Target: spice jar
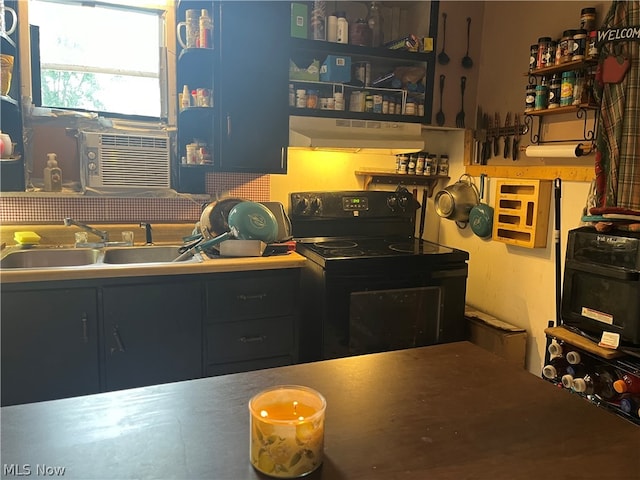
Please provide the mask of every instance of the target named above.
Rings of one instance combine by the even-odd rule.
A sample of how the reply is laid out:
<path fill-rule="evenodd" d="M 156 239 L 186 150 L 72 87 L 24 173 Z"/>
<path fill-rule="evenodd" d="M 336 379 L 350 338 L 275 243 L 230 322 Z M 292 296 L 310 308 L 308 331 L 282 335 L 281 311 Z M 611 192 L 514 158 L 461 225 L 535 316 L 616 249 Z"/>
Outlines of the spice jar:
<path fill-rule="evenodd" d="M 596 9 L 592 7 L 589 7 L 581 9 L 580 28 L 588 32 L 596 29 Z"/>
<path fill-rule="evenodd" d="M 565 30 L 562 35 L 560 42 L 560 63 L 565 63 L 570 61 L 573 53 L 573 35 L 575 34 L 575 30 L 571 29 L 572 30 Z"/>
<path fill-rule="evenodd" d="M 529 112 L 534 110 L 535 106 L 536 92 L 536 84 L 530 84 L 526 86 L 525 105 L 525 112 Z"/>
<path fill-rule="evenodd" d="M 598 33 L 595 29 L 589 32 L 588 44 L 587 46 L 586 57 L 589 59 L 595 59 L 598 57 L 597 34 Z"/>
<path fill-rule="evenodd" d="M 306 108 L 307 106 L 306 90 L 304 89 L 297 89 L 296 92 L 296 107 L 299 108 Z"/>
<path fill-rule="evenodd" d="M 537 68 L 544 68 L 551 65 L 550 52 L 552 39 L 549 37 L 541 37 L 538 41 L 538 51 Z"/>
<path fill-rule="evenodd" d="M 311 90 L 307 90 L 306 101 L 306 108 L 312 109 L 316 109 L 318 106 L 319 97 L 319 93 L 318 90 L 314 90 L 310 89 Z"/>
<path fill-rule="evenodd" d="M 369 27 L 368 23 L 363 19 L 359 19 L 355 22 L 351 23 L 349 27 L 349 43 L 353 45 L 366 46 L 371 46 L 372 42 L 372 31 Z"/>
<path fill-rule="evenodd" d="M 548 108 L 551 109 L 556 108 L 560 106 L 561 88 L 561 78 L 558 74 L 554 74 L 550 81 L 549 89 L 549 93 Z"/>
<path fill-rule="evenodd" d="M 587 42 L 587 31 L 583 29 L 575 30 L 575 34 L 573 35 L 572 54 L 571 61 L 583 60 L 585 58 L 585 54 Z"/>
<path fill-rule="evenodd" d="M 537 68 L 538 52 L 539 46 L 538 44 L 534 44 L 530 46 L 529 71 L 533 71 Z"/>

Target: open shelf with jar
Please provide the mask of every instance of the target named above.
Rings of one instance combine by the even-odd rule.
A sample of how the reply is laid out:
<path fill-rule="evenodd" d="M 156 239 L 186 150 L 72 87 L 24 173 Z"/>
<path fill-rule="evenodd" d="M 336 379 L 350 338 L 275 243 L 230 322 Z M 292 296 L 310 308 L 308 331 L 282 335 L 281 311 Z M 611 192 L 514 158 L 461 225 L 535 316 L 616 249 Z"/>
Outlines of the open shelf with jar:
<path fill-rule="evenodd" d="M 294 90 L 305 89 L 317 90 L 319 94 L 319 101 L 316 108 L 303 108 L 290 105 L 290 115 L 296 115 L 356 119 L 397 121 L 419 123 L 430 123 L 432 104 L 432 80 L 435 63 L 435 56 L 433 52 L 420 52 L 347 44 L 300 38 L 290 38 L 291 63 L 289 83 L 294 85 Z M 339 80 L 328 79 L 321 81 L 320 70 L 325 62 L 335 57 L 344 58 L 346 64 Z M 322 108 L 323 98 L 330 99 L 334 92 L 343 93 L 344 106 L 342 110 L 328 108 Z M 291 68 L 306 69 L 311 65 L 309 76 L 318 73 L 317 78 L 305 78 L 292 72 Z M 367 108 L 366 95 L 377 96 L 380 102 L 386 102 L 386 108 L 380 103 Z M 358 101 L 361 94 L 365 101 Z"/>
<path fill-rule="evenodd" d="M 0 191 L 25 191 L 23 127 L 21 104 L 19 57 L 18 29 L 14 24 L 10 35 L 5 32 L 0 32 L 0 51 L 2 55 L 2 90 L 0 94 L 0 126 L 2 133 L 10 136 L 11 150 L 10 155 L 4 151 L 0 163 Z M 17 2 L 7 0 L 4 5 L 18 12 Z"/>
<path fill-rule="evenodd" d="M 531 70 L 523 75 L 529 77 L 529 85 L 536 89 L 533 99 L 527 98 L 528 107 L 524 113 L 524 121 L 530 133 L 530 139 L 533 144 L 578 141 L 586 141 L 593 142 L 597 131 L 599 106 L 595 100 L 593 94 L 594 70 L 597 65 L 597 59 L 578 59 L 559 64 Z M 583 138 L 543 141 L 541 133 L 545 117 L 574 113 L 578 119 L 584 119 Z M 542 97 L 537 97 L 541 93 Z"/>

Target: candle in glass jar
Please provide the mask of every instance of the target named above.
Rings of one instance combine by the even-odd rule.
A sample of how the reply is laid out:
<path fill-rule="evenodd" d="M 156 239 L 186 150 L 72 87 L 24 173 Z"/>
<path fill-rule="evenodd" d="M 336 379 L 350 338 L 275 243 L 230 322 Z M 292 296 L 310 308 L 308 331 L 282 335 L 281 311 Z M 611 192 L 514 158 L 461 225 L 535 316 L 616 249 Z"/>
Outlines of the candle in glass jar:
<path fill-rule="evenodd" d="M 307 387 L 286 385 L 273 387 L 256 394 L 249 402 L 250 420 L 250 459 L 252 464 L 258 471 L 274 477 L 285 478 L 296 478 L 307 474 L 318 468 L 323 460 L 324 434 L 324 423 L 326 404 L 324 397 L 316 391 Z"/>

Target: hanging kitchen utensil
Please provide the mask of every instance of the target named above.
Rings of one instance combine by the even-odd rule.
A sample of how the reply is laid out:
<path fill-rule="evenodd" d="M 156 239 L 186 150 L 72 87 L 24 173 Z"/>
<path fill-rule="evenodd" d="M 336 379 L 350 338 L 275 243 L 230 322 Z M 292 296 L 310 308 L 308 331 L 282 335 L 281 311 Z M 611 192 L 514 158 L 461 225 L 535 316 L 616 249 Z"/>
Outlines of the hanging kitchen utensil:
<path fill-rule="evenodd" d="M 515 115 L 515 132 L 513 140 L 512 151 L 512 160 L 514 161 L 518 160 L 519 153 L 520 131 L 520 125 L 519 120 L 520 118 L 518 112 Z"/>
<path fill-rule="evenodd" d="M 472 68 L 473 64 L 473 62 L 469 55 L 470 30 L 471 18 L 467 16 L 467 48 L 465 56 L 462 59 L 462 65 L 463 67 L 468 69 Z"/>
<path fill-rule="evenodd" d="M 465 123 L 464 100 L 464 96 L 466 85 L 466 80 L 467 80 L 466 76 L 462 76 L 460 84 L 461 96 L 461 109 L 458 113 L 456 117 L 456 126 L 459 128 L 465 128 Z"/>
<path fill-rule="evenodd" d="M 511 148 L 510 141 L 509 130 L 511 122 L 511 112 L 508 112 L 506 117 L 505 124 L 505 132 L 504 141 L 503 158 L 506 158 L 505 159 L 509 158 L 510 152 L 510 146 Z"/>
<path fill-rule="evenodd" d="M 473 232 L 480 238 L 487 238 L 491 236 L 492 232 L 494 211 L 492 207 L 483 202 L 485 187 L 485 182 L 486 174 L 481 174 L 480 181 L 480 203 L 472 208 L 469 214 L 469 223 Z"/>
<path fill-rule="evenodd" d="M 493 154 L 494 156 L 498 156 L 499 152 L 499 148 L 500 126 L 500 115 L 496 111 L 494 121 L 495 119 L 495 131 L 493 139 Z"/>
<path fill-rule="evenodd" d="M 278 227 L 276 218 L 270 210 L 261 203 L 245 201 L 237 204 L 230 210 L 227 221 L 230 230 L 214 238 L 201 243 L 195 248 L 198 252 L 219 244 L 223 241 L 230 239 L 253 240 L 260 240 L 266 243 L 272 243 L 276 240 L 278 233 Z"/>
<path fill-rule="evenodd" d="M 427 187 L 424 187 L 422 194 L 422 203 L 420 215 L 419 238 L 422 240 L 424 233 L 426 214 L 428 195 Z"/>
<path fill-rule="evenodd" d="M 443 93 L 445 82 L 445 75 L 441 73 L 440 78 L 439 86 L 440 100 L 440 109 L 436 115 L 436 121 L 439 126 L 443 126 L 445 122 L 445 115 L 443 111 Z"/>
<path fill-rule="evenodd" d="M 443 21 L 443 44 L 441 52 L 438 55 L 438 61 L 441 65 L 445 65 L 449 63 L 450 59 L 448 55 L 445 52 L 446 33 L 446 29 L 447 13 L 442 13 Z"/>
<path fill-rule="evenodd" d="M 471 176 L 468 174 L 463 174 L 456 183 L 448 186 L 443 190 L 439 191 L 434 198 L 435 209 L 437 214 L 441 217 L 454 220 L 460 228 L 465 228 L 468 222 L 471 209 L 479 203 L 479 194 Z"/>

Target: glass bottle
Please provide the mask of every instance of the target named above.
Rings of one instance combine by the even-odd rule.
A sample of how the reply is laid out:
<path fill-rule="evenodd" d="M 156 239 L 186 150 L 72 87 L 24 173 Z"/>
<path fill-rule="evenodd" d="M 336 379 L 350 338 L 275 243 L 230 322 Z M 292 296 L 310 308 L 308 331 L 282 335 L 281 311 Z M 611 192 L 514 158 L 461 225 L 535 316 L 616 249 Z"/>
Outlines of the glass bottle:
<path fill-rule="evenodd" d="M 616 380 L 613 385 L 615 390 L 619 393 L 633 393 L 635 394 L 640 393 L 640 377 L 630 374 L 624 373 L 619 380 Z"/>
<path fill-rule="evenodd" d="M 568 363 L 564 357 L 558 356 L 551 359 L 548 364 L 543 367 L 542 373 L 544 377 L 550 380 L 559 380 L 562 376 L 566 374 Z"/>
<path fill-rule="evenodd" d="M 374 1 L 370 3 L 367 17 L 366 18 L 368 25 L 372 32 L 372 47 L 380 47 L 383 43 L 382 20 L 379 3 Z"/>

